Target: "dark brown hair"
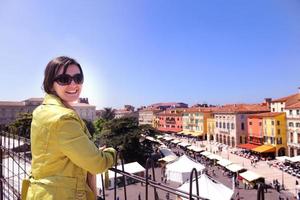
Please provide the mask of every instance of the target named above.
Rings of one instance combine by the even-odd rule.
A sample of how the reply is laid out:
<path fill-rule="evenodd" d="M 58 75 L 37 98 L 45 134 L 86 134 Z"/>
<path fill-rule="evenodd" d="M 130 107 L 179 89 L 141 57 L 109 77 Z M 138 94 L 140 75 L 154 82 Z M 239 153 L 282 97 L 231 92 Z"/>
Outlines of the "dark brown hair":
<path fill-rule="evenodd" d="M 67 69 L 70 65 L 74 65 L 78 66 L 79 70 L 83 77 L 83 74 L 82 69 L 80 65 L 75 59 L 65 56 L 61 56 L 51 60 L 47 65 L 44 73 L 43 90 L 47 93 L 56 95 L 54 91 L 53 90 L 53 86 L 54 80 L 56 77 L 61 68 L 63 67 L 63 74 L 65 74 Z"/>

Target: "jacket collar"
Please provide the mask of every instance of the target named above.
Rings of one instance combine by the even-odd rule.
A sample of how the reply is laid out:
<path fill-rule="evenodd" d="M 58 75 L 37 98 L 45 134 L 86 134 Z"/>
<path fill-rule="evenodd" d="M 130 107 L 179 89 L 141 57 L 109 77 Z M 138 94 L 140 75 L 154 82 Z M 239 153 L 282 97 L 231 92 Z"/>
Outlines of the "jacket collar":
<path fill-rule="evenodd" d="M 43 102 L 44 105 L 56 105 L 65 107 L 65 106 L 62 102 L 57 96 L 50 94 L 46 94 Z"/>

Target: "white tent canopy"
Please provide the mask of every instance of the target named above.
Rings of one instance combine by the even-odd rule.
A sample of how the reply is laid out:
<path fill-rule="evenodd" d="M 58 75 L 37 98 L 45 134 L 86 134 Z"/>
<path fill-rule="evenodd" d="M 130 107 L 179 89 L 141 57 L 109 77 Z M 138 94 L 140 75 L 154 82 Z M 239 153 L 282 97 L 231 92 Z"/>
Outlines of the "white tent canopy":
<path fill-rule="evenodd" d="M 195 152 L 199 152 L 204 151 L 203 149 L 193 145 L 186 148 Z"/>
<path fill-rule="evenodd" d="M 191 144 L 184 142 L 180 142 L 178 145 L 182 147 L 186 147 L 191 145 Z"/>
<path fill-rule="evenodd" d="M 299 162 L 300 160 L 300 156 L 297 156 L 293 157 L 288 157 L 287 160 L 289 160 L 291 162 Z"/>
<path fill-rule="evenodd" d="M 130 163 L 124 164 L 124 171 L 129 173 L 134 174 L 142 172 L 146 171 L 145 170 L 145 168 L 141 166 L 138 162 L 134 162 Z M 109 188 L 112 188 L 114 186 L 114 182 L 115 172 L 109 170 L 109 176 L 110 184 Z M 101 174 L 97 174 L 96 177 L 96 184 L 98 189 L 102 189 Z M 122 170 L 122 166 L 118 164 L 117 169 Z M 118 173 L 117 172 L 117 177 L 121 177 L 122 175 Z"/>
<path fill-rule="evenodd" d="M 180 143 L 181 141 L 177 139 L 173 140 L 172 139 L 171 143 L 176 144 Z"/>
<path fill-rule="evenodd" d="M 162 147 L 163 148 L 159 148 L 160 152 L 164 155 L 162 156 L 167 156 L 171 155 L 176 156 L 175 153 L 173 153 L 171 149 Z"/>
<path fill-rule="evenodd" d="M 238 164 L 232 163 L 234 164 L 227 165 L 226 168 L 231 171 L 233 172 L 237 172 L 243 169 L 245 169 L 245 168 Z"/>
<path fill-rule="evenodd" d="M 157 161 L 163 161 L 167 163 L 171 162 L 177 159 L 178 157 L 175 155 L 169 155 L 167 156 L 166 156 L 162 158 L 161 158 Z"/>
<path fill-rule="evenodd" d="M 284 161 L 289 160 L 290 157 L 286 156 L 278 156 L 280 157 L 276 157 L 276 161 L 277 160 L 281 162 L 286 162 Z"/>
<path fill-rule="evenodd" d="M 214 154 L 210 154 L 205 157 L 209 158 L 211 160 L 215 160 L 213 159 L 217 160 L 221 160 L 223 158 L 221 156 Z"/>
<path fill-rule="evenodd" d="M 208 155 L 213 154 L 207 151 L 203 151 L 205 152 L 201 152 L 200 154 L 207 157 Z"/>
<path fill-rule="evenodd" d="M 247 180 L 247 181 L 251 182 L 258 179 L 263 178 L 262 176 L 258 174 L 251 171 L 245 171 L 247 172 L 240 173 L 240 176 Z"/>
<path fill-rule="evenodd" d="M 205 168 L 202 164 L 199 163 L 192 160 L 185 155 L 183 155 L 176 161 L 172 163 L 166 165 L 166 172 L 167 180 L 170 180 L 176 182 L 182 183 L 186 181 L 190 178 L 190 174 L 193 168 L 196 168 L 197 171 L 201 173 Z"/>
<path fill-rule="evenodd" d="M 198 177 L 199 196 L 206 199 L 213 200 L 230 200 L 234 192 L 229 188 L 222 184 L 213 180 L 203 173 L 200 177 Z M 189 192 L 189 182 L 186 182 L 181 186 L 177 189 L 187 192 Z M 193 194 L 197 195 L 196 188 L 196 182 L 197 181 L 193 180 L 192 188 Z M 182 200 L 188 200 L 185 198 L 181 197 Z"/>
<path fill-rule="evenodd" d="M 222 159 L 220 160 L 216 163 L 224 167 L 225 167 L 233 163 L 229 160 L 225 159 Z"/>

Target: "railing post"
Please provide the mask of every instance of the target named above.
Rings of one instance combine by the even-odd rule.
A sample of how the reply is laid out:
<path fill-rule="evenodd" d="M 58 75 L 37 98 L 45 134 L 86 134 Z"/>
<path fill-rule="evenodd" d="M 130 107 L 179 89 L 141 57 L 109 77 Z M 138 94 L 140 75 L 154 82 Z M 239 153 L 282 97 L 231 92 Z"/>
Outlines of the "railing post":
<path fill-rule="evenodd" d="M 265 198 L 264 190 L 265 184 L 261 183 L 258 184 L 257 195 L 257 200 L 264 200 L 265 199 L 264 196 Z"/>
<path fill-rule="evenodd" d="M 198 173 L 196 169 L 197 168 L 193 168 L 190 175 L 190 182 L 189 180 L 190 184 L 190 189 L 189 196 L 189 200 L 193 200 L 192 195 L 193 195 L 192 191 L 193 193 L 193 174 L 195 174 L 196 179 L 195 177 L 196 187 L 196 192 L 197 196 L 198 196 L 199 196 L 199 192 L 198 177 Z M 197 200 L 199 200 L 199 198 L 197 197 Z"/>
<path fill-rule="evenodd" d="M 3 140 L 2 134 L 3 132 L 1 131 L 0 137 L 1 135 L 0 142 L 0 167 L 1 165 L 0 170 L 0 200 L 3 200 L 3 194 L 4 196 L 3 189 L 4 189 L 3 186 L 3 181 L 2 181 L 4 177 L 3 174 L 3 153 L 2 138 Z"/>

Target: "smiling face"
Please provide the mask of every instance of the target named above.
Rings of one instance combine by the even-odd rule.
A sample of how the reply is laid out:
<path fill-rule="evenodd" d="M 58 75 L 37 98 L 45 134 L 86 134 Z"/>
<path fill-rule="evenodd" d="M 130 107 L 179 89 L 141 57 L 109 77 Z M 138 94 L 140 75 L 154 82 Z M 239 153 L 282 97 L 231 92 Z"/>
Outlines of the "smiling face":
<path fill-rule="evenodd" d="M 53 89 L 58 96 L 59 97 L 65 102 L 69 104 L 73 102 L 78 100 L 81 92 L 82 87 L 82 83 L 80 84 L 75 83 L 73 78 L 70 84 L 66 85 L 62 85 L 57 82 L 59 81 L 54 81 L 53 85 Z M 72 64 L 68 66 L 66 71 L 65 73 L 66 75 L 70 75 L 72 77 L 77 74 L 81 74 L 79 67 L 76 65 Z M 63 67 L 62 67 L 57 74 L 56 77 L 63 74 Z"/>

